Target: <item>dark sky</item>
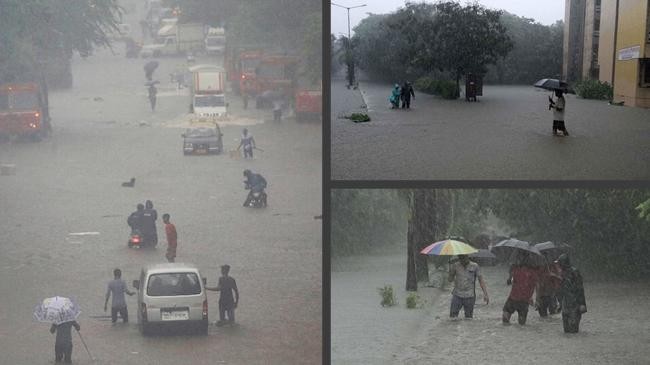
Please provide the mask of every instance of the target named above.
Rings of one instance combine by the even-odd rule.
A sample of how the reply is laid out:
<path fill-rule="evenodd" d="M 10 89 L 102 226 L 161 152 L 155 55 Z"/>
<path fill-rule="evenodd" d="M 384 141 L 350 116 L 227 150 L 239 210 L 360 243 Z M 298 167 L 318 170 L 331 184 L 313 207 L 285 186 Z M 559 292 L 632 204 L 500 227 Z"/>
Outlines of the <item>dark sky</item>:
<path fill-rule="evenodd" d="M 479 3 L 489 8 L 498 9 L 502 9 L 514 14 L 534 19 L 543 24 L 549 25 L 558 20 L 563 20 L 565 8 L 565 0 L 546 0 L 542 1 L 532 0 L 478 0 Z M 404 5 L 405 0 L 335 0 L 334 3 L 344 6 L 349 7 L 366 4 L 367 6 L 350 10 L 350 20 L 352 29 L 362 19 L 367 17 L 367 13 L 381 14 L 385 13 L 389 13 Z M 331 6 L 332 33 L 338 36 L 342 34 L 347 35 L 347 10 L 341 8 L 336 6 Z M 470 1 L 462 1 L 463 4 Z"/>

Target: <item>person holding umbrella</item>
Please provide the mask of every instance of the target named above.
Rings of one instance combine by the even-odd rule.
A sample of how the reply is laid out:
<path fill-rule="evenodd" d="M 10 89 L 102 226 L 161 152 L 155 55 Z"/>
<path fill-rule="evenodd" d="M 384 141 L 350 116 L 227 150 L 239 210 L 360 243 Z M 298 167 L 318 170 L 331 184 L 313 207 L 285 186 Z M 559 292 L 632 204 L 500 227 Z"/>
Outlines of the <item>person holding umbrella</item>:
<path fill-rule="evenodd" d="M 550 101 L 549 109 L 553 109 L 554 120 L 553 121 L 553 136 L 558 135 L 558 130 L 562 132 L 564 136 L 570 136 L 565 126 L 564 115 L 565 107 L 566 103 L 565 99 L 563 95 L 563 90 L 559 89 L 555 89 L 556 101 L 549 97 L 549 103 Z"/>
<path fill-rule="evenodd" d="M 479 265 L 474 262 L 470 261 L 468 255 L 479 251 L 475 248 L 459 240 L 450 238 L 445 240 L 431 244 L 420 251 L 421 254 L 441 256 L 458 256 L 458 261 L 450 263 L 448 278 L 448 282 L 454 282 L 454 287 L 452 293 L 452 299 L 450 309 L 450 318 L 457 318 L 461 309 L 464 309 L 465 318 L 473 318 L 473 313 L 476 296 L 476 282 L 477 278 L 484 295 L 484 302 L 489 305 L 489 298 L 485 283 L 480 271 Z"/>
<path fill-rule="evenodd" d="M 511 279 L 508 279 L 507 284 L 512 284 L 512 288 L 508 298 L 504 304 L 502 320 L 504 324 L 509 324 L 511 315 L 517 310 L 518 315 L 518 324 L 525 325 L 527 319 L 528 307 L 532 303 L 532 296 L 537 284 L 539 277 L 539 273 L 538 269 L 533 267 L 529 255 L 524 253 L 519 256 L 519 262 L 511 267 Z"/>
<path fill-rule="evenodd" d="M 67 363 L 71 363 L 72 348 L 73 348 L 71 332 L 71 328 L 74 327 L 78 332 L 80 329 L 80 325 L 75 321 L 72 321 L 59 324 L 52 324 L 50 330 L 52 334 L 56 333 L 55 348 L 55 362 L 58 363 L 62 362 Z"/>
<path fill-rule="evenodd" d="M 563 327 L 565 333 L 578 333 L 580 320 L 582 315 L 587 312 L 586 303 L 583 285 L 583 280 L 579 270 L 572 266 L 568 255 L 565 253 L 560 256 L 556 262 L 561 267 L 562 273 L 562 279 L 558 295 L 562 309 Z"/>
<path fill-rule="evenodd" d="M 489 304 L 489 298 L 484 280 L 478 264 L 469 260 L 468 255 L 458 255 L 459 260 L 451 265 L 448 280 L 450 282 L 454 281 L 454 287 L 452 293 L 452 299 L 450 309 L 450 318 L 457 318 L 462 307 L 464 311 L 465 318 L 473 318 L 473 312 L 476 296 L 476 280 L 478 279 L 481 288 L 483 292 L 485 304 Z"/>
<path fill-rule="evenodd" d="M 51 323 L 50 333 L 56 333 L 55 348 L 55 362 L 58 363 L 62 362 L 71 363 L 72 348 L 73 348 L 71 332 L 72 326 L 79 332 L 81 327 L 76 321 L 81 312 L 80 308 L 75 302 L 68 298 L 64 297 L 54 296 L 43 300 L 40 304 L 36 306 L 33 316 L 37 321 Z M 88 352 L 88 349 L 80 334 L 79 335 Z"/>

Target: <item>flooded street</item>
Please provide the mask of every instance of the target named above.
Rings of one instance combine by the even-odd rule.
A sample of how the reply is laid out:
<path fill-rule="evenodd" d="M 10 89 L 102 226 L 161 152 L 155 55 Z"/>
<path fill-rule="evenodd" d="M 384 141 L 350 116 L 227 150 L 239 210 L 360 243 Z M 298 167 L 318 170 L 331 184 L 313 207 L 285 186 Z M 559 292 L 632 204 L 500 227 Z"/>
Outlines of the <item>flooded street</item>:
<path fill-rule="evenodd" d="M 479 97 L 479 103 L 467 103 L 464 99 L 447 100 L 415 91 L 416 96 L 410 110 L 391 110 L 388 99 L 392 85 L 369 81 L 361 82 L 360 89 L 368 109 L 359 110 L 362 101 L 358 91 L 346 89 L 344 80 L 335 78 L 332 82 L 332 179 L 357 180 L 520 180 L 614 180 L 647 179 L 650 151 L 647 141 L 650 134 L 650 110 L 639 108 L 612 106 L 602 101 L 580 99 L 571 94 L 567 96 L 566 125 L 571 134 L 565 138 L 552 136 L 552 114 L 547 107 L 548 92 L 528 86 L 485 86 L 484 97 Z M 372 118 L 368 123 L 354 123 L 336 116 L 360 111 L 366 113 Z"/>
<path fill-rule="evenodd" d="M 418 293 L 422 301 L 422 309 L 408 310 L 405 306 L 406 293 L 403 289 L 406 278 L 404 254 L 395 253 L 390 255 L 341 258 L 333 267 L 332 280 L 332 364 L 430 364 L 434 363 L 457 364 L 481 363 L 485 364 L 560 363 L 583 364 L 647 364 L 650 353 L 646 345 L 650 339 L 650 308 L 647 304 L 650 297 L 650 287 L 645 283 L 603 283 L 591 282 L 585 273 L 585 292 L 588 311 L 583 317 L 578 334 L 563 334 L 561 315 L 555 315 L 544 321 L 530 308 L 527 324 L 523 327 L 516 323 L 515 313 L 509 326 L 501 324 L 501 310 L 511 288 L 505 284 L 507 273 L 505 267 L 482 267 L 491 302 L 484 306 L 480 293 L 474 313 L 474 320 L 449 320 L 450 285 L 445 290 L 420 286 Z M 377 288 L 392 284 L 398 299 L 398 306 L 382 309 Z"/>
<path fill-rule="evenodd" d="M 124 58 L 122 42 L 115 45 L 117 56 L 103 50 L 85 60 L 75 56 L 73 63 L 74 89 L 50 92 L 53 136 L 39 143 L 17 141 L 0 143 L 0 164 L 15 164 L 15 176 L 0 176 L 0 273 L 2 277 L 0 309 L 0 346 L 5 364 L 45 364 L 54 362 L 54 336 L 48 332 L 49 325 L 32 320 L 33 309 L 43 298 L 57 295 L 75 298 L 83 310 L 79 320 L 81 332 L 95 361 L 91 361 L 78 336 L 73 333 L 73 364 L 319 364 L 322 352 L 321 319 L 321 221 L 313 218 L 321 213 L 321 124 L 298 124 L 291 118 L 273 124 L 271 110 L 242 110 L 240 97 L 227 93 L 234 121 L 221 123 L 225 153 L 215 156 L 183 156 L 181 133 L 190 100 L 186 89 L 178 91 L 168 76 L 176 66 L 185 64 L 185 58 L 161 58 L 153 80 L 160 80 L 156 112 L 152 112 L 147 98 L 143 66 L 148 60 Z M 159 243 L 156 250 L 127 249 L 129 230 L 125 220 L 135 207 L 149 198 L 160 215 L 169 213 L 179 235 L 176 261 L 195 264 L 211 286 L 217 286 L 220 265 L 229 264 L 242 296 L 236 314 L 239 326 L 231 328 L 210 326 L 209 336 L 189 335 L 143 337 L 136 328 L 136 296 L 127 297 L 131 323 L 112 326 L 103 310 L 104 296 L 114 268 L 119 267 L 129 287 L 144 265 L 165 262 L 166 241 L 163 221 L 157 220 Z M 246 168 L 262 174 L 268 181 L 269 206 L 264 210 L 242 208 L 245 195 L 242 172 Z M 236 149 L 243 125 L 247 125 L 261 149 L 254 160 L 233 159 L 227 151 Z M 218 319 L 218 292 L 208 292 L 210 323 Z M 134 189 L 120 186 L 132 177 L 137 178 Z M 197 59 L 197 63 L 206 62 L 221 63 L 216 59 Z"/>

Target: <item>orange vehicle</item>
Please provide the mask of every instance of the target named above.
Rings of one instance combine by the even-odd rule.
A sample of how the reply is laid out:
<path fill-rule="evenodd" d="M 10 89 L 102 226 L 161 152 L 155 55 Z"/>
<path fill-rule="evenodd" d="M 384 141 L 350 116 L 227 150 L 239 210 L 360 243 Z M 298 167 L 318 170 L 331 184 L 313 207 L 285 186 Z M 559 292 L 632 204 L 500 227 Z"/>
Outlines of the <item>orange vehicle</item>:
<path fill-rule="evenodd" d="M 308 90 L 304 89 L 302 90 L 298 90 L 295 96 L 295 105 L 296 119 L 298 122 L 311 121 L 322 121 L 322 90 Z"/>
<path fill-rule="evenodd" d="M 11 135 L 28 136 L 35 140 L 39 140 L 50 132 L 51 129 L 48 102 L 47 90 L 45 86 L 41 84 L 33 82 L 27 83 L 17 83 L 0 85 L 0 135 Z"/>
<path fill-rule="evenodd" d="M 293 98 L 293 94 L 295 89 L 296 71 L 298 63 L 298 58 L 292 56 L 276 55 L 267 55 L 262 58 L 255 74 L 255 79 L 256 89 L 258 93 L 275 90 L 282 92 L 285 96 Z"/>
<path fill-rule="evenodd" d="M 226 48 L 224 63 L 226 65 L 228 76 L 228 81 L 230 81 L 232 89 L 239 93 L 246 91 L 251 95 L 255 94 L 254 85 L 255 72 L 264 53 L 260 48 L 252 46 L 238 46 L 240 47 Z"/>

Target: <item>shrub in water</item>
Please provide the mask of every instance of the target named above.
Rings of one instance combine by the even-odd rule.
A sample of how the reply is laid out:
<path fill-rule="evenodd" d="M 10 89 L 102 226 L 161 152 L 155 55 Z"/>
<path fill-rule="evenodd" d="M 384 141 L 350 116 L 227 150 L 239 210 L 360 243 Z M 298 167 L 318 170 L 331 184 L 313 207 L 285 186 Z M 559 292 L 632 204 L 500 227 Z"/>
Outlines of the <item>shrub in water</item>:
<path fill-rule="evenodd" d="M 611 100 L 613 96 L 613 89 L 611 85 L 606 82 L 602 82 L 598 80 L 590 79 L 586 79 L 575 83 L 574 89 L 577 95 L 585 99 L 594 99 Z"/>
<path fill-rule="evenodd" d="M 419 296 L 415 293 L 411 293 L 407 296 L 406 301 L 406 306 L 408 309 L 412 309 L 416 308 L 419 301 Z"/>
<path fill-rule="evenodd" d="M 457 99 L 459 96 L 459 91 L 457 85 L 454 81 L 444 80 L 439 82 L 439 86 L 440 94 L 444 99 Z"/>
<path fill-rule="evenodd" d="M 387 285 L 382 288 L 378 288 L 378 290 L 382 299 L 381 302 L 382 307 L 390 306 L 394 306 L 397 302 L 395 297 L 394 294 L 392 286 L 388 285 Z"/>
<path fill-rule="evenodd" d="M 356 123 L 364 122 L 368 122 L 370 121 L 370 117 L 366 114 L 362 113 L 352 113 L 351 115 L 344 117 L 351 120 Z"/>

